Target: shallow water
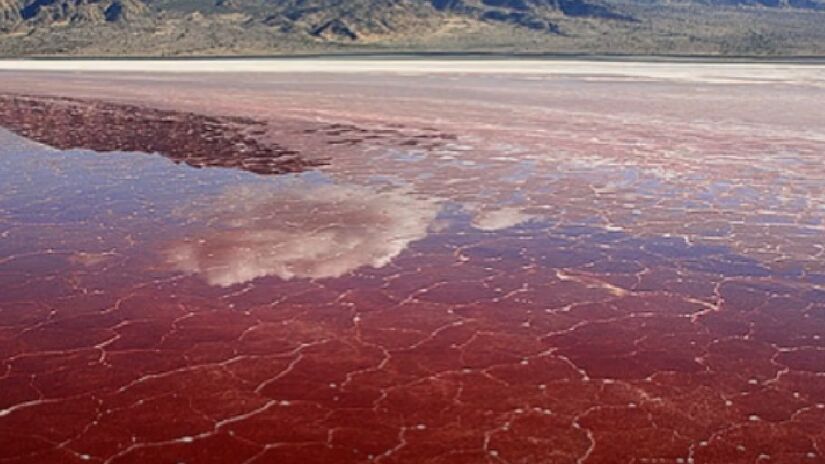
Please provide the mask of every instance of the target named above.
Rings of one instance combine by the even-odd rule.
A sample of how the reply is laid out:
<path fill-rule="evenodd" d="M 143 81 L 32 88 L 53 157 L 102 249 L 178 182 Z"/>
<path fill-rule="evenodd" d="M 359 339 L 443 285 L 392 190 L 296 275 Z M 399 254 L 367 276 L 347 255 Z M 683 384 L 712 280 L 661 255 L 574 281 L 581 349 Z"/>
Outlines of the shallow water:
<path fill-rule="evenodd" d="M 545 82 L 498 76 L 439 81 L 426 77 L 384 77 L 389 87 L 377 88 L 374 75 L 361 82 L 310 77 L 299 83 L 256 81 L 257 105 L 232 107 L 227 95 L 209 102 L 222 113 L 260 117 L 283 146 L 325 156 L 330 164 L 294 174 L 266 175 L 220 167 L 196 169 L 156 154 L 51 149 L 0 130 L 0 462 L 416 462 L 448 463 L 653 462 L 822 462 L 825 457 L 825 137 L 823 116 L 807 111 L 824 95 L 799 83 L 778 86 L 764 99 L 742 100 L 741 88 L 713 83 Z M 242 92 L 244 77 L 181 77 L 168 85 L 142 79 L 113 90 L 104 79 L 87 76 L 107 95 L 139 95 L 143 86 L 185 90 L 170 105 L 194 111 L 209 105 L 189 98 L 199 88 L 226 85 L 225 95 Z M 81 83 L 64 76 L 61 82 L 34 80 L 33 88 L 70 88 Z M 704 115 L 696 99 L 750 102 L 718 107 Z M 443 101 L 416 95 L 425 82 Z M 793 108 L 765 115 L 781 99 Z M 332 111 L 356 88 L 360 97 Z"/>

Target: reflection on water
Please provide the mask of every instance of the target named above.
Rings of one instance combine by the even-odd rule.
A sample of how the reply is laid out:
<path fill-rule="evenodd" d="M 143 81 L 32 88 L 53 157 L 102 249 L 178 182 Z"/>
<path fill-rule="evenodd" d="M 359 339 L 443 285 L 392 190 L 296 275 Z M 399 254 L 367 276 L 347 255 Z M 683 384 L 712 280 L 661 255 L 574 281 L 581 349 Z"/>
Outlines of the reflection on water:
<path fill-rule="evenodd" d="M 697 93 L 670 86 L 661 107 L 646 107 L 649 87 L 628 101 L 641 115 L 633 125 L 611 118 L 601 101 L 616 90 L 593 82 L 580 97 L 603 111 L 581 114 L 582 105 L 544 98 L 553 113 L 513 102 L 524 81 L 487 88 L 508 104 L 508 113 L 467 98 L 463 104 L 406 101 L 383 91 L 366 110 L 345 91 L 340 98 L 367 120 L 404 112 L 439 122 L 456 135 L 421 148 L 433 135 L 405 116 L 405 130 L 330 124 L 334 144 L 292 120 L 283 133 L 290 146 L 331 155 L 332 164 L 313 173 L 266 177 L 235 170 L 178 166 L 161 157 L 142 154 L 50 150 L 0 131 L 0 461 L 21 462 L 202 462 L 207 454 L 219 462 L 310 464 L 686 462 L 711 463 L 821 462 L 825 439 L 825 292 L 822 139 L 781 130 L 769 138 L 746 120 L 754 112 L 731 105 L 731 121 L 694 127 L 675 102 L 697 99 Z M 319 93 L 284 106 L 316 108 Z M 365 95 L 380 87 L 358 83 Z M 174 90 L 193 93 L 196 82 Z"/>
<path fill-rule="evenodd" d="M 475 228 L 485 231 L 494 231 L 504 229 L 518 225 L 528 221 L 534 218 L 534 216 L 524 213 L 521 209 L 512 207 L 505 207 L 500 209 L 479 211 L 475 216 L 472 223 Z"/>
<path fill-rule="evenodd" d="M 227 286 L 266 276 L 276 276 L 286 280 L 295 277 L 323 278 L 337 277 L 362 266 L 382 267 L 404 250 L 409 243 L 424 238 L 438 211 L 438 203 L 401 190 L 377 191 L 366 187 L 339 185 L 321 185 L 299 181 L 270 186 L 234 187 L 214 198 L 208 210 L 199 209 L 187 212 L 213 228 L 168 249 L 168 256 L 175 269 L 203 275 L 210 284 Z"/>

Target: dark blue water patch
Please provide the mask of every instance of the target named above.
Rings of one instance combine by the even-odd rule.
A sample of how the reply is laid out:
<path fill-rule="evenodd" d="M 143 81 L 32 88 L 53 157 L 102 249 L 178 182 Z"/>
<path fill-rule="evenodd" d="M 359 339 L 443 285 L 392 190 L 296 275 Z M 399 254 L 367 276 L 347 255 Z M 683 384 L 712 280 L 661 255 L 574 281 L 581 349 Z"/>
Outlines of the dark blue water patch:
<path fill-rule="evenodd" d="M 622 231 L 600 229 L 589 235 L 589 242 L 595 244 L 612 245 L 629 239 L 626 233 Z"/>
<path fill-rule="evenodd" d="M 780 279 L 798 280 L 802 273 L 802 269 L 788 265 L 779 271 L 773 271 L 766 265 L 724 246 L 690 243 L 682 237 L 662 236 L 634 236 L 626 231 L 612 230 L 589 224 L 560 224 L 554 220 L 538 219 L 496 231 L 480 231 L 473 227 L 471 213 L 456 205 L 446 208 L 440 217 L 451 220 L 450 227 L 425 239 L 412 248 L 425 247 L 430 240 L 461 248 L 463 254 L 471 259 L 487 262 L 496 261 L 504 269 L 531 264 L 550 269 L 576 269 L 596 274 L 613 275 L 633 275 L 649 268 L 683 270 L 707 274 L 709 280 L 730 277 L 776 277 Z"/>
<path fill-rule="evenodd" d="M 641 247 L 645 250 L 658 255 L 669 258 L 692 258 L 723 254 L 727 252 L 726 247 L 691 244 L 683 237 L 655 237 L 645 240 Z"/>
<path fill-rule="evenodd" d="M 641 262 L 651 266 L 669 266 L 675 261 L 671 258 L 667 258 L 644 250 L 642 246 L 646 240 L 633 237 L 626 237 L 625 239 L 617 240 L 611 244 L 604 244 L 611 248 L 611 256 L 620 260 L 631 260 Z"/>
<path fill-rule="evenodd" d="M 618 259 L 608 253 L 606 259 L 602 259 L 596 260 L 584 266 L 587 271 L 601 274 L 620 275 L 624 274 L 629 275 L 635 275 L 649 268 L 638 260 L 624 260 Z"/>
<path fill-rule="evenodd" d="M 771 275 L 785 279 L 801 279 L 805 276 L 806 272 L 805 268 L 800 264 L 796 264 L 790 265 L 784 264 L 780 270 L 772 269 L 771 271 Z"/>
<path fill-rule="evenodd" d="M 825 273 L 814 273 L 810 274 L 806 274 L 802 277 L 803 281 L 810 284 L 819 285 L 825 285 Z"/>
<path fill-rule="evenodd" d="M 681 266 L 691 270 L 699 271 L 713 274 L 717 274 L 726 277 L 767 277 L 772 275 L 772 271 L 766 266 L 753 259 L 731 253 L 720 256 L 706 256 L 701 259 L 691 259 L 680 261 Z"/>
<path fill-rule="evenodd" d="M 555 233 L 561 236 L 573 238 L 577 238 L 588 237 L 596 233 L 603 231 L 604 229 L 595 228 L 594 226 L 585 224 L 567 224 L 555 228 Z"/>
<path fill-rule="evenodd" d="M 609 256 L 609 251 L 604 249 L 596 249 L 584 246 L 575 246 L 577 247 L 552 249 L 546 250 L 537 250 L 532 253 L 536 262 L 546 267 L 555 268 L 582 268 L 593 263 L 607 259 Z"/>

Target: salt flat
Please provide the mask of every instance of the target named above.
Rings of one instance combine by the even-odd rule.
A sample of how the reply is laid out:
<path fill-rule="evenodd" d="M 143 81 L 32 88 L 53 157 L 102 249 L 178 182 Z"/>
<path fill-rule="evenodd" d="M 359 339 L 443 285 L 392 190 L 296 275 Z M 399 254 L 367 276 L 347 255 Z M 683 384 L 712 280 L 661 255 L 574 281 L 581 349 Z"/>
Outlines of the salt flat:
<path fill-rule="evenodd" d="M 529 59 L 507 60 L 486 60 L 370 59 L 308 59 L 148 60 L 79 60 L 0 60 L 0 70 L 75 71 L 90 72 L 233 73 L 350 73 L 435 74 L 452 73 L 481 74 L 488 73 L 551 76 L 621 76 L 631 78 L 663 79 L 684 81 L 745 83 L 750 82 L 796 82 L 820 86 L 825 80 L 825 64 L 741 63 L 597 61 L 577 60 L 533 60 Z"/>

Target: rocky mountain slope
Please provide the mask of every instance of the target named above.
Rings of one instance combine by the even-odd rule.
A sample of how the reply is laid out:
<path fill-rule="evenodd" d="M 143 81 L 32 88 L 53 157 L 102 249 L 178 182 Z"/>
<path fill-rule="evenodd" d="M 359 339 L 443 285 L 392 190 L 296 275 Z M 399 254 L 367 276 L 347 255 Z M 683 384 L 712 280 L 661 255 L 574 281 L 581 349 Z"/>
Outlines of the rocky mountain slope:
<path fill-rule="evenodd" d="M 825 0 L 0 0 L 0 53 L 7 56 L 49 54 L 114 55 L 255 54 L 384 50 L 503 51 L 545 52 L 731 54 L 824 54 L 825 46 Z"/>

